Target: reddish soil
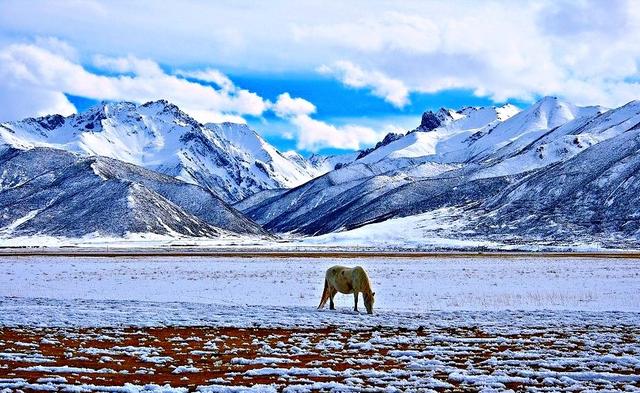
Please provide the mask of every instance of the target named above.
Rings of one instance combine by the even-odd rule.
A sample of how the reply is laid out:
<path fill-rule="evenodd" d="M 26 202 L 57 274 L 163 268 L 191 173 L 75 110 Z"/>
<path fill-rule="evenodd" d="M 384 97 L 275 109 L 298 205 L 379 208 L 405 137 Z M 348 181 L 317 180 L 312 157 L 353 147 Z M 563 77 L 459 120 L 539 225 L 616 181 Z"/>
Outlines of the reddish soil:
<path fill-rule="evenodd" d="M 584 350 L 580 337 L 587 337 L 591 332 L 587 330 L 569 334 L 549 331 L 504 336 L 505 340 L 497 340 L 476 327 L 435 330 L 425 329 L 413 330 L 382 328 L 348 332 L 335 327 L 318 329 L 217 328 L 213 327 L 165 327 L 160 328 L 0 328 L 0 375 L 6 379 L 21 378 L 32 384 L 44 377 L 59 376 L 66 378 L 68 384 L 90 384 L 102 386 L 122 386 L 126 383 L 142 385 L 151 383 L 195 390 L 197 386 L 214 384 L 251 386 L 257 384 L 275 384 L 280 388 L 289 384 L 309 384 L 315 381 L 344 383 L 348 378 L 339 372 L 345 370 L 386 372 L 385 377 L 361 377 L 361 387 L 384 387 L 392 374 L 394 383 L 412 383 L 413 379 L 431 377 L 450 385 L 437 391 L 465 391 L 477 389 L 452 378 L 444 368 L 463 370 L 473 367 L 489 374 L 504 371 L 487 360 L 503 359 L 509 353 L 542 349 L 558 352 L 565 351 L 570 358 L 571 352 Z M 418 369 L 408 373 L 408 360 L 389 352 L 398 350 L 421 350 L 420 359 L 443 362 L 437 369 Z M 255 369 L 294 367 L 309 369 L 325 368 L 333 371 L 317 376 L 307 374 L 282 376 L 277 374 L 254 375 L 249 371 Z M 608 333 L 619 336 L 620 341 L 638 341 L 638 328 L 621 331 L 613 328 Z M 82 368 L 89 371 L 37 371 L 26 369 L 33 366 L 56 367 L 64 366 Z M 592 352 L 606 354 L 609 343 L 590 344 Z M 285 363 L 272 363 L 263 360 L 255 364 L 243 364 L 259 357 L 278 358 Z M 504 387 L 522 392 L 527 387 L 518 382 L 505 382 Z M 624 375 L 632 375 L 640 370 L 631 367 L 614 371 Z M 190 366 L 190 372 L 174 373 L 177 366 Z M 616 389 L 635 383 L 615 384 Z M 27 359 L 12 358 L 12 354 L 20 354 Z M 36 362 L 38 355 L 49 362 Z M 544 383 L 540 378 L 535 384 L 540 386 Z M 439 354 L 428 355 L 436 349 Z M 326 344 L 337 346 L 327 349 Z M 567 341 L 574 343 L 567 348 Z"/>

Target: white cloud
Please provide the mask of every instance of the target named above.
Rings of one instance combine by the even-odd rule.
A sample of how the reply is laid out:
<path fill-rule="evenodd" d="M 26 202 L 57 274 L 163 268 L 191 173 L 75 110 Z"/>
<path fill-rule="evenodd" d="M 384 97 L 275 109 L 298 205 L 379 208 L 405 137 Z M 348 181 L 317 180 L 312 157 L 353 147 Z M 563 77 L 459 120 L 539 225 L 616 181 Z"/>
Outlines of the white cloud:
<path fill-rule="evenodd" d="M 409 1 L 392 3 L 360 0 L 330 4 L 320 1 L 295 2 L 282 0 L 267 2 L 188 2 L 158 4 L 151 0 L 129 1 L 51 1 L 45 6 L 35 0 L 4 2 L 0 16 L 0 43 L 37 35 L 62 37 L 83 53 L 100 53 L 119 56 L 130 53 L 181 69 L 190 68 L 195 64 L 215 64 L 217 68 L 281 73 L 290 72 L 310 72 L 319 66 L 345 60 L 365 70 L 373 70 L 401 83 L 411 92 L 436 92 L 452 88 L 463 88 L 499 100 L 549 94 L 558 95 L 580 104 L 600 103 L 610 106 L 623 104 L 638 87 L 640 52 L 640 2 L 631 0 L 590 0 L 572 1 L 540 0 L 509 2 L 495 0 L 442 2 Z M 589 86 L 590 94 L 584 95 L 573 86 Z"/>
<path fill-rule="evenodd" d="M 296 135 L 297 143 L 297 148 L 310 151 L 315 152 L 322 148 L 331 147 L 335 148 L 356 150 L 368 145 L 375 144 L 384 136 L 385 132 L 378 132 L 368 127 L 353 125 L 347 125 L 338 127 L 316 119 L 314 119 L 307 115 L 298 115 L 291 118 L 290 122 L 297 127 Z"/>
<path fill-rule="evenodd" d="M 293 98 L 289 93 L 281 93 L 274 104 L 255 94 L 235 86 L 227 76 L 216 70 L 208 69 L 200 71 L 178 72 L 179 76 L 165 73 L 159 65 L 151 60 L 137 58 L 133 56 L 121 57 L 93 56 L 93 65 L 114 74 L 102 75 L 90 72 L 81 65 L 64 56 L 32 44 L 14 44 L 0 50 L 0 121 L 13 120 L 31 116 L 58 113 L 67 115 L 75 112 L 75 108 L 66 98 L 65 93 L 94 99 L 123 100 L 142 102 L 159 99 L 168 99 L 202 123 L 227 121 L 244 123 L 244 115 L 260 116 L 267 110 L 273 111 L 277 116 L 290 122 L 296 130 L 290 135 L 296 137 L 298 148 L 315 151 L 327 147 L 354 149 L 377 142 L 383 134 L 368 127 L 349 125 L 337 127 L 309 116 L 317 110 L 314 104 L 300 97 Z M 183 77 L 216 83 L 220 89 L 187 80 Z"/>
<path fill-rule="evenodd" d="M 164 73 L 157 63 L 148 59 L 140 59 L 130 55 L 126 57 L 110 57 L 102 55 L 95 55 L 93 61 L 94 66 L 103 70 L 118 73 L 131 73 L 138 76 L 144 76 L 151 77 L 162 76 Z"/>
<path fill-rule="evenodd" d="M 339 61 L 331 65 L 323 65 L 318 68 L 318 71 L 323 74 L 334 75 L 345 85 L 356 88 L 370 88 L 373 95 L 380 97 L 395 106 L 401 108 L 409 103 L 409 90 L 405 84 L 400 80 L 391 78 L 379 71 L 371 71 L 365 70 L 348 61 Z"/>
<path fill-rule="evenodd" d="M 354 49 L 364 52 L 376 53 L 387 51 L 408 51 L 416 53 L 428 53 L 438 48 L 441 44 L 441 32 L 435 22 L 428 18 L 416 15 L 394 11 L 385 11 L 380 13 L 378 17 L 360 17 L 331 24 L 296 24 L 293 28 L 293 33 L 295 40 L 304 42 L 320 40 L 350 49 Z"/>
<path fill-rule="evenodd" d="M 560 95 L 579 104 L 621 105 L 629 98 L 628 91 L 637 88 L 640 53 L 640 2 L 631 0 L 589 0 L 573 1 L 539 0 L 508 2 L 498 0 L 441 2 L 412 1 L 392 2 L 356 0 L 339 3 L 316 1 L 295 2 L 282 0 L 267 2 L 203 2 L 191 1 L 159 4 L 152 0 L 130 1 L 50 1 L 44 6 L 36 0 L 4 2 L 0 16 L 0 42 L 8 42 L 19 37 L 33 38 L 34 34 L 64 38 L 84 53 L 101 53 L 118 56 L 129 53 L 183 69 L 198 64 L 213 64 L 222 69 L 236 69 L 265 72 L 310 72 L 321 65 L 343 60 L 402 82 L 411 92 L 435 92 L 451 88 L 465 88 L 498 100 L 509 98 L 527 98 L 547 94 Z M 586 97 L 571 87 L 583 84 L 593 92 Z"/>
<path fill-rule="evenodd" d="M 433 93 L 452 88 L 463 88 L 499 101 L 515 98 L 529 100 L 538 95 L 560 95 L 578 104 L 620 105 L 640 95 L 638 88 L 640 49 L 636 42 L 640 32 L 640 3 L 626 0 L 606 2 L 585 0 L 578 2 L 461 2 L 412 4 L 392 13 L 365 13 L 362 17 L 349 21 L 326 22 L 319 19 L 317 23 L 295 26 L 295 37 L 310 47 L 340 48 L 350 65 L 345 70 L 355 67 L 357 77 L 360 64 L 365 64 L 391 79 L 401 81 L 409 91 Z M 366 77 L 354 78 L 357 87 L 373 87 L 374 82 L 367 83 Z M 326 68 L 343 80 L 348 71 L 338 74 L 333 66 Z"/>
<path fill-rule="evenodd" d="M 282 0 L 248 3 L 191 1 L 158 5 L 156 1 L 50 1 L 44 6 L 37 0 L 3 2 L 0 19 L 0 117 L 13 118 L 45 112 L 74 110 L 62 92 L 99 98 L 141 101 L 160 97 L 170 99 L 200 119 L 239 119 L 245 115 L 261 115 L 273 105 L 261 97 L 237 87 L 223 74 L 209 66 L 245 74 L 255 72 L 271 75 L 306 74 L 327 63 L 324 69 L 353 87 L 366 89 L 401 108 L 412 92 L 433 93 L 459 87 L 500 102 L 510 98 L 531 99 L 538 95 L 557 95 L 579 104 L 600 104 L 613 107 L 640 97 L 640 1 L 615 0 L 609 1 L 590 0 L 572 1 L 540 0 L 511 2 L 462 0 L 454 2 L 403 1 L 394 3 L 358 0 L 340 3 L 317 1 L 294 2 Z M 95 66 L 107 68 L 117 75 L 97 75 L 80 65 L 94 52 L 106 55 L 95 59 Z M 198 64 L 205 69 L 171 74 L 168 69 L 192 70 Z M 193 81 L 214 82 L 216 89 Z M 311 129 L 311 122 L 298 121 Z"/>
<path fill-rule="evenodd" d="M 0 104 L 5 105 L 11 100 L 15 100 L 23 107 L 5 111 L 3 121 L 23 117 L 25 113 L 33 114 L 54 111 L 66 106 L 65 111 L 68 112 L 68 101 L 60 99 L 65 93 L 94 99 L 123 100 L 142 102 L 159 99 L 167 99 L 176 104 L 200 121 L 228 120 L 232 119 L 240 120 L 243 115 L 260 116 L 268 107 L 269 103 L 256 94 L 243 89 L 219 90 L 167 74 L 153 61 L 132 57 L 120 58 L 98 57 L 94 58 L 95 65 L 120 73 L 133 73 L 131 74 L 108 76 L 95 74 L 87 70 L 81 65 L 48 50 L 31 44 L 14 44 L 0 50 L 0 80 L 12 86 L 12 97 L 6 97 Z M 38 92 L 41 98 L 55 98 L 58 104 L 51 102 L 48 106 L 36 99 L 32 104 L 28 97 L 32 92 Z"/>
<path fill-rule="evenodd" d="M 310 102 L 302 98 L 292 98 L 289 93 L 282 93 L 277 98 L 277 100 L 272 109 L 279 117 L 283 117 L 299 115 L 308 115 L 316 111 L 316 107 Z"/>
<path fill-rule="evenodd" d="M 34 43 L 37 46 L 46 49 L 51 52 L 63 57 L 72 61 L 78 61 L 79 57 L 78 51 L 68 43 L 55 37 L 43 37 L 39 36 L 35 38 Z"/>
<path fill-rule="evenodd" d="M 63 93 L 31 87 L 18 86 L 0 78 L 0 122 L 3 119 L 21 119 L 21 118 L 42 116 L 50 114 L 55 114 L 70 115 L 76 112 L 76 109 Z"/>
<path fill-rule="evenodd" d="M 316 107 L 310 102 L 300 97 L 292 98 L 288 92 L 279 95 L 276 102 L 272 107 L 273 112 L 279 117 L 287 120 L 296 127 L 291 137 L 295 137 L 297 144 L 297 148 L 314 152 L 327 147 L 357 150 L 364 146 L 376 143 L 384 136 L 384 132 L 378 132 L 371 128 L 357 125 L 336 126 L 313 118 L 309 116 L 316 111 Z"/>
<path fill-rule="evenodd" d="M 206 82 L 210 82 L 215 84 L 222 89 L 226 91 L 231 91 L 236 90 L 234 83 L 225 75 L 221 72 L 214 69 L 209 68 L 204 70 L 200 70 L 184 71 L 180 70 L 174 73 L 177 75 L 202 81 Z"/>

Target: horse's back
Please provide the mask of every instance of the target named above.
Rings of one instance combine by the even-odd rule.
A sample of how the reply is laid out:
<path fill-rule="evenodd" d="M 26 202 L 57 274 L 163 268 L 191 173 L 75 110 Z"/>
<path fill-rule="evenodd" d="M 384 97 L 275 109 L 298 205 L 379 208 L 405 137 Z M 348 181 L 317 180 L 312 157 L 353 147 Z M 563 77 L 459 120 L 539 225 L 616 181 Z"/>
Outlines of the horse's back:
<path fill-rule="evenodd" d="M 360 266 L 356 266 L 352 268 L 344 266 L 339 265 L 335 265 L 329 268 L 328 267 L 326 274 L 326 278 L 335 278 L 341 275 L 345 277 L 352 277 L 352 279 L 361 279 L 363 278 L 368 280 L 368 276 L 365 270 Z"/>
<path fill-rule="evenodd" d="M 353 269 L 345 266 L 336 265 L 328 269 L 326 275 L 326 280 L 329 284 L 331 286 L 341 293 L 352 293 L 353 289 Z"/>
<path fill-rule="evenodd" d="M 329 277 L 335 276 L 343 272 L 350 270 L 350 268 L 343 266 L 339 265 L 335 265 L 327 269 L 326 276 Z"/>
<path fill-rule="evenodd" d="M 361 274 L 365 274 L 366 276 L 366 272 L 363 267 L 362 267 L 358 265 L 358 266 L 353 267 L 352 270 L 355 272 L 353 273 Z"/>

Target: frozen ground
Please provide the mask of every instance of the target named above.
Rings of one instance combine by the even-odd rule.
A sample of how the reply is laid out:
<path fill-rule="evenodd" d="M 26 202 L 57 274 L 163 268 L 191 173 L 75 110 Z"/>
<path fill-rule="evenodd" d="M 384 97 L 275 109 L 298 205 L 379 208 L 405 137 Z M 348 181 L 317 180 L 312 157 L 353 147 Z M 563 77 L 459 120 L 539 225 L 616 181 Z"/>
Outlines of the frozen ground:
<path fill-rule="evenodd" d="M 118 300 L 134 300 L 164 302 L 188 302 L 228 305 L 255 305 L 309 307 L 317 307 L 322 289 L 325 269 L 336 264 L 361 265 L 369 272 L 376 294 L 376 309 L 387 311 L 475 310 L 544 309 L 640 311 L 640 259 L 541 258 L 386 258 L 338 259 L 322 258 L 213 258 L 200 257 L 124 258 L 5 257 L 0 260 L 0 296 L 26 298 Z M 337 296 L 337 307 L 351 308 L 353 297 Z"/>
<path fill-rule="evenodd" d="M 203 392 L 272 391 L 301 392 L 312 391 L 365 392 L 388 391 L 553 391 L 640 391 L 640 261 L 635 259 L 543 258 L 424 258 L 420 259 L 232 258 L 62 258 L 19 257 L 0 259 L 0 392 L 17 390 L 88 391 L 156 391 L 179 392 L 196 389 Z M 325 268 L 337 263 L 366 267 L 378 297 L 374 316 L 351 312 L 352 296 L 338 295 L 337 311 L 316 310 Z"/>
<path fill-rule="evenodd" d="M 142 391 L 261 392 L 297 392 L 320 391 L 349 392 L 518 391 L 542 392 L 547 391 L 639 391 L 640 347 L 637 340 L 640 329 L 633 315 L 617 313 L 579 314 L 570 311 L 560 321 L 550 313 L 491 313 L 484 315 L 473 312 L 455 316 L 445 313 L 431 313 L 424 315 L 425 326 L 404 328 L 381 326 L 372 327 L 332 326 L 286 329 L 198 327 L 163 328 L 0 328 L 0 389 L 133 392 Z"/>
<path fill-rule="evenodd" d="M 465 238 L 460 236 L 462 228 L 469 223 L 459 218 L 463 213 L 458 208 L 441 208 L 430 212 L 373 223 L 347 231 L 342 231 L 316 236 L 303 237 L 291 234 L 279 234 L 279 238 L 262 238 L 254 236 L 223 236 L 216 238 L 173 236 L 148 233 L 130 234 L 124 238 L 111 238 L 93 234 L 78 238 L 42 236 L 14 237 L 0 236 L 0 250 L 5 252 L 58 251 L 69 253 L 92 251 L 132 251 L 143 252 L 152 250 L 161 251 L 257 251 L 274 252 L 283 251 L 306 252 L 322 252 L 337 250 L 350 252 L 359 251 L 437 251 L 441 250 L 462 251 L 483 251 L 488 250 L 509 251 L 592 252 L 639 252 L 632 239 L 589 239 L 573 242 L 525 239 L 513 237 L 494 237 L 487 239 L 476 237 Z"/>

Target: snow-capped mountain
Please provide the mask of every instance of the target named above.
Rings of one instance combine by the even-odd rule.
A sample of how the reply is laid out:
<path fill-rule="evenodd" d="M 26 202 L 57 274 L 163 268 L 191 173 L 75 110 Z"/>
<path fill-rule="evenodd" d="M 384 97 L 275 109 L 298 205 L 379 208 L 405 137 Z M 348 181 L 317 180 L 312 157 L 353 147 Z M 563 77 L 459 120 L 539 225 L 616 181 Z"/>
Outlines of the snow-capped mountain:
<path fill-rule="evenodd" d="M 207 188 L 228 202 L 236 202 L 262 190 L 295 187 L 325 172 L 325 167 L 321 168 L 299 157 L 294 158 L 280 153 L 246 125 L 230 123 L 202 125 L 175 106 L 163 100 L 138 105 L 128 102 L 102 103 L 85 112 L 67 117 L 57 115 L 0 124 L 0 142 L 23 150 L 36 146 L 57 148 L 83 154 L 110 157 L 163 173 Z"/>
<path fill-rule="evenodd" d="M 57 149 L 38 147 L 26 150 L 3 146 L 0 152 L 0 235 L 5 236 L 26 236 L 41 235 L 71 237 L 94 236 L 121 237 L 131 234 L 155 234 L 173 236 L 208 237 L 231 237 L 239 235 L 269 236 L 263 229 L 207 190 L 195 185 L 115 159 L 95 156 L 87 157 Z"/>
<path fill-rule="evenodd" d="M 83 114 L 67 117 L 53 116 L 0 125 L 0 137 L 5 144 L 0 157 L 0 226 L 5 233 L 24 234 L 44 233 L 77 236 L 96 232 L 117 235 L 139 231 L 196 236 L 219 236 L 226 233 L 266 234 L 256 222 L 269 231 L 314 235 L 353 231 L 363 235 L 368 224 L 413 217 L 403 221 L 415 238 L 437 236 L 444 230 L 449 237 L 520 242 L 592 242 L 640 245 L 640 201 L 636 201 L 640 185 L 636 175 L 640 167 L 640 100 L 610 110 L 600 107 L 578 107 L 554 97 L 545 97 L 523 111 L 511 105 L 496 107 L 472 107 L 424 112 L 419 127 L 406 133 L 391 133 L 370 149 L 336 156 L 305 158 L 295 152 L 280 153 L 246 126 L 228 123 L 201 125 L 164 100 L 137 106 L 130 103 L 103 104 Z M 214 192 L 235 203 L 232 207 L 214 196 Z"/>
<path fill-rule="evenodd" d="M 505 187 L 502 191 L 486 199 L 476 211 L 477 218 L 470 222 L 469 229 L 475 236 L 494 237 L 502 236 L 506 232 L 517 236 L 520 242 L 533 240 L 552 242 L 560 240 L 578 243 L 601 243 L 619 246 L 640 246 L 640 182 L 637 177 L 640 170 L 640 119 L 636 113 L 636 124 L 616 135 L 592 146 L 566 160 L 542 168 Z"/>
<path fill-rule="evenodd" d="M 279 232 L 296 232 L 310 235 L 344 231 L 397 217 L 404 217 L 451 208 L 456 212 L 449 220 L 461 223 L 454 236 L 489 236 L 524 238 L 549 234 L 549 241 L 575 241 L 577 236 L 599 239 L 620 237 L 629 241 L 640 240 L 640 233 L 635 224 L 640 212 L 639 204 L 623 202 L 636 200 L 631 194 L 640 184 L 635 176 L 640 125 L 640 104 L 637 100 L 612 111 L 597 107 L 577 107 L 553 97 L 547 97 L 518 113 L 499 114 L 497 108 L 467 108 L 460 111 L 443 110 L 426 114 L 420 127 L 375 149 L 354 162 L 300 186 L 241 210 L 267 228 Z"/>
<path fill-rule="evenodd" d="M 351 152 L 326 156 L 324 155 L 313 154 L 309 157 L 307 161 L 320 173 L 318 174 L 323 174 L 333 170 L 351 163 L 356 160 L 361 153 L 359 150 L 355 152 Z"/>
<path fill-rule="evenodd" d="M 578 107 L 562 101 L 555 97 L 545 97 L 522 112 L 512 105 L 499 107 L 465 108 L 459 111 L 441 109 L 435 113 L 427 112 L 423 116 L 421 125 L 414 131 L 373 151 L 365 157 L 361 158 L 363 162 L 372 164 L 383 160 L 396 159 L 419 158 L 424 161 L 443 162 L 481 162 L 500 149 L 500 157 L 506 156 L 525 146 L 547 131 L 575 119 L 601 113 L 605 109 L 598 107 Z"/>

